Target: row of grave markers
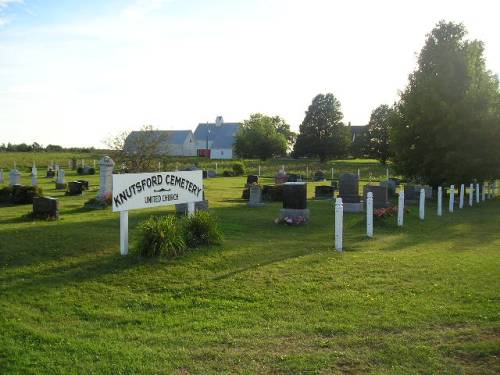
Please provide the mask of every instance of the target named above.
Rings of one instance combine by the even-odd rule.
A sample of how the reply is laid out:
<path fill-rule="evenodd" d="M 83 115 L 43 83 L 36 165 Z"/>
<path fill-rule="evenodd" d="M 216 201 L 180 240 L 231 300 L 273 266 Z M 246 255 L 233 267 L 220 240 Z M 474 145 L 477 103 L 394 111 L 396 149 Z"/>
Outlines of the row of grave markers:
<path fill-rule="evenodd" d="M 471 183 L 469 187 L 469 206 L 473 206 L 474 196 L 477 204 L 487 199 L 494 199 L 496 190 L 496 182 L 492 184 L 484 183 L 481 196 L 480 198 L 480 185 Z M 337 198 L 335 202 L 335 247 L 337 251 L 343 252 L 343 214 L 344 210 L 343 205 L 342 198 Z M 366 233 L 369 238 L 374 237 L 373 214 L 373 193 L 368 192 L 366 202 Z M 398 202 L 397 225 L 402 227 L 404 223 L 404 191 L 399 192 Z M 420 220 L 425 220 L 425 189 L 421 189 L 419 203 L 419 216 Z M 449 191 L 449 199 L 448 212 L 454 213 L 455 197 L 455 186 L 451 185 Z M 437 204 L 437 216 L 442 216 L 443 191 L 442 187 L 438 187 Z M 464 208 L 464 203 L 466 191 L 464 183 L 460 186 L 459 201 L 459 209 Z"/>

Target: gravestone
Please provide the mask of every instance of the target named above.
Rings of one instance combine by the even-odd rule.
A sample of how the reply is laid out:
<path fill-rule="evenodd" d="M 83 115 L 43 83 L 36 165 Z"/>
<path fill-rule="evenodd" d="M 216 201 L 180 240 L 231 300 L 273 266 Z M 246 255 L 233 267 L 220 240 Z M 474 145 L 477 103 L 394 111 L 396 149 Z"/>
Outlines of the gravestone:
<path fill-rule="evenodd" d="M 319 170 L 320 171 L 316 171 L 313 176 L 313 181 L 317 182 L 321 181 L 325 181 L 325 175 L 323 171 Z"/>
<path fill-rule="evenodd" d="M 112 180 L 113 170 L 115 163 L 109 156 L 105 156 L 99 161 L 100 171 L 100 183 L 99 190 L 97 195 L 97 199 L 103 201 L 105 200 L 107 196 L 112 194 Z"/>
<path fill-rule="evenodd" d="M 376 209 L 382 208 L 386 208 L 390 206 L 390 202 L 388 200 L 388 188 L 384 186 L 376 186 L 366 185 L 364 188 L 364 196 L 366 201 L 367 194 L 370 192 L 373 194 L 373 207 Z"/>
<path fill-rule="evenodd" d="M 256 175 L 248 175 L 247 177 L 246 186 L 249 186 L 255 183 L 256 184 L 258 183 L 259 179 L 260 178 Z"/>
<path fill-rule="evenodd" d="M 412 185 L 405 185 L 404 188 L 404 193 L 405 203 L 417 203 L 419 200 L 420 188 L 419 190 L 418 186 Z"/>
<path fill-rule="evenodd" d="M 67 186 L 67 195 L 72 195 L 70 196 L 78 195 L 82 195 L 83 191 L 83 183 L 82 183 L 78 181 L 71 181 L 73 182 L 69 182 Z"/>
<path fill-rule="evenodd" d="M 82 183 L 83 190 L 89 190 L 89 181 L 87 180 L 76 180 L 76 182 L 78 182 Z"/>
<path fill-rule="evenodd" d="M 59 208 L 58 199 L 49 197 L 33 197 L 33 216 L 44 219 L 54 219 L 58 218 L 59 214 Z"/>
<path fill-rule="evenodd" d="M 296 174 L 288 174 L 287 177 L 287 182 L 302 182 L 302 179 L 300 175 Z"/>
<path fill-rule="evenodd" d="M 388 192 L 388 196 L 391 197 L 395 197 L 396 195 L 396 190 L 397 186 L 396 182 L 392 179 L 390 179 L 386 181 L 381 181 L 379 185 L 382 187 L 386 187 Z"/>
<path fill-rule="evenodd" d="M 0 184 L 3 184 L 4 182 L 4 176 L 3 169 L 0 169 Z"/>
<path fill-rule="evenodd" d="M 283 219 L 287 217 L 292 218 L 300 217 L 307 221 L 310 216 L 310 212 L 307 206 L 307 183 L 303 182 L 286 182 L 283 186 L 283 207 L 280 211 L 280 219 Z"/>
<path fill-rule="evenodd" d="M 279 170 L 276 175 L 275 178 L 275 183 L 278 184 L 283 184 L 287 182 L 288 180 L 286 173 L 284 170 Z"/>
<path fill-rule="evenodd" d="M 208 200 L 205 199 L 205 195 L 203 190 L 203 200 L 201 201 L 195 202 L 195 211 L 207 211 L 209 208 L 209 204 Z M 177 204 L 175 205 L 176 211 L 177 214 L 182 215 L 187 215 L 188 213 L 188 203 L 183 203 L 181 204 Z"/>
<path fill-rule="evenodd" d="M 51 169 L 48 169 L 46 173 L 46 178 L 54 178 L 55 176 L 55 171 Z"/>
<path fill-rule="evenodd" d="M 13 186 L 16 185 L 20 185 L 21 183 L 21 174 L 18 170 L 14 168 L 9 174 L 9 185 Z"/>
<path fill-rule="evenodd" d="M 34 163 L 33 166 L 31 170 L 32 186 L 36 186 L 37 184 L 37 169 Z"/>
<path fill-rule="evenodd" d="M 204 179 L 208 178 L 208 172 L 207 170 L 203 170 L 202 173 L 202 178 Z"/>
<path fill-rule="evenodd" d="M 76 170 L 77 168 L 77 162 L 76 158 L 72 158 L 74 159 L 71 159 L 71 168 L 72 170 Z"/>
<path fill-rule="evenodd" d="M 425 193 L 425 198 L 428 199 L 432 199 L 433 197 L 433 189 L 432 187 L 428 185 L 425 185 L 420 187 L 422 189 L 424 189 Z"/>
<path fill-rule="evenodd" d="M 333 190 L 338 190 L 338 182 L 336 181 L 331 181 L 331 186 L 335 189 Z"/>
<path fill-rule="evenodd" d="M 324 200 L 333 199 L 335 190 L 332 186 L 316 186 L 315 189 L 315 200 Z"/>
<path fill-rule="evenodd" d="M 339 197 L 342 198 L 344 212 L 363 212 L 363 204 L 359 195 L 359 180 L 358 176 L 354 174 L 347 173 L 340 176 L 339 193 Z"/>
<path fill-rule="evenodd" d="M 65 178 L 65 174 L 64 170 L 60 169 L 59 168 L 57 175 L 57 179 L 55 184 L 56 186 L 56 190 L 65 190 L 66 188 Z"/>
<path fill-rule="evenodd" d="M 210 170 L 207 172 L 208 178 L 214 178 L 218 175 L 217 174 L 215 171 L 211 170 Z"/>
<path fill-rule="evenodd" d="M 262 201 L 262 188 L 258 185 L 253 185 L 249 187 L 249 197 L 248 206 L 251 207 L 261 207 L 265 205 Z"/>

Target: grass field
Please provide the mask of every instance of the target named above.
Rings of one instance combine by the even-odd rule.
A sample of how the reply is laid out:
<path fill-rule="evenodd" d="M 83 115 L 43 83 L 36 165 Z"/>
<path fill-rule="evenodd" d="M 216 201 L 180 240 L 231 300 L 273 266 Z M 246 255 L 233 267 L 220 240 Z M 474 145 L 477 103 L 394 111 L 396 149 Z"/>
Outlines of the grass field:
<path fill-rule="evenodd" d="M 317 160 L 283 158 L 285 159 L 270 159 L 265 161 L 255 160 L 244 160 L 247 174 L 257 174 L 260 166 L 261 175 L 271 177 L 275 175 L 278 170 L 283 165 L 288 173 L 294 173 L 306 176 L 308 172 L 310 179 L 315 171 L 322 170 L 331 179 L 331 169 L 334 168 L 334 178 L 338 178 L 341 173 L 356 173 L 359 168 L 361 179 L 367 181 L 371 179 L 378 180 L 386 177 L 386 167 L 370 159 L 336 160 L 321 163 Z M 54 162 L 66 170 L 70 159 L 74 157 L 80 163 L 82 159 L 88 165 L 93 166 L 94 159 L 98 165 L 99 160 L 104 154 L 99 152 L 78 154 L 62 152 L 57 153 L 43 152 L 36 153 L 8 152 L 1 152 L 0 157 L 0 168 L 3 168 L 5 174 L 12 168 L 15 161 L 19 169 L 29 172 L 34 161 L 40 168 L 47 168 L 48 163 Z M 194 165 L 207 170 L 217 170 L 220 175 L 225 170 L 231 170 L 235 160 L 215 160 L 193 157 L 164 157 L 156 160 L 153 165 L 160 161 L 163 170 L 175 170 Z"/>
<path fill-rule="evenodd" d="M 404 374 L 467 373 L 496 374 L 500 372 L 500 200 L 490 201 L 437 218 L 433 204 L 429 203 L 425 222 L 419 221 L 416 207 L 411 207 L 403 229 L 397 228 L 394 218 L 375 226 L 375 238 L 365 238 L 363 214 L 345 214 L 345 253 L 333 252 L 333 203 L 326 201 L 309 201 L 312 220 L 306 227 L 288 227 L 272 224 L 281 206 L 277 202 L 260 209 L 248 209 L 240 197 L 245 178 L 218 178 L 206 180 L 206 190 L 212 211 L 218 216 L 226 239 L 222 246 L 192 252 L 178 259 L 142 259 L 119 256 L 119 218 L 109 210 L 87 211 L 81 207 L 95 192 L 87 192 L 85 197 L 66 197 L 53 189 L 53 181 L 45 179 L 39 175 L 47 194 L 61 199 L 61 220 L 54 222 L 26 222 L 20 217 L 30 211 L 30 206 L 0 207 L 0 374 L 41 374 L 96 373 L 108 374 L 307 373 L 383 373 Z M 153 214 L 173 214 L 172 208 L 130 212 L 130 230 L 133 244 L 137 223 Z M 97 184 L 98 176 L 91 176 L 91 182 Z M 313 194 L 313 184 L 309 184 L 309 196 Z M 67 180 L 73 179 L 72 172 L 67 172 Z"/>

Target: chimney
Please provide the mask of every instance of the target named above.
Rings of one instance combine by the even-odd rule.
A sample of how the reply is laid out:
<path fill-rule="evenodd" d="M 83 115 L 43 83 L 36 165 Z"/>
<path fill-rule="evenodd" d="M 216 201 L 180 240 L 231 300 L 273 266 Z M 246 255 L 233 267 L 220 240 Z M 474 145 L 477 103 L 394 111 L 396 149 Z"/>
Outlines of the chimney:
<path fill-rule="evenodd" d="M 223 122 L 223 117 L 221 116 L 217 116 L 215 122 L 216 127 L 219 127 L 223 124 L 224 120 Z"/>

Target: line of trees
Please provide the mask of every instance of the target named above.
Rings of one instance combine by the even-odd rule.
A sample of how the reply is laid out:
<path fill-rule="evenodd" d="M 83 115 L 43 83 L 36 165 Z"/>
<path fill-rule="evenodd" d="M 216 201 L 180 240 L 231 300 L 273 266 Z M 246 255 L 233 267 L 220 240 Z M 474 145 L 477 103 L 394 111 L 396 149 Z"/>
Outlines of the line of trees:
<path fill-rule="evenodd" d="M 86 153 L 91 153 L 97 151 L 94 147 L 75 147 L 65 148 L 59 145 L 54 145 L 50 144 L 46 146 L 43 146 L 36 142 L 30 144 L 23 143 L 17 144 L 8 143 L 6 144 L 4 143 L 0 145 L 0 152 L 63 152 Z"/>

